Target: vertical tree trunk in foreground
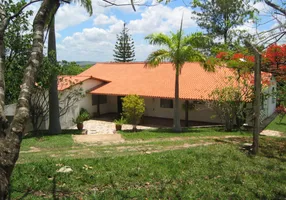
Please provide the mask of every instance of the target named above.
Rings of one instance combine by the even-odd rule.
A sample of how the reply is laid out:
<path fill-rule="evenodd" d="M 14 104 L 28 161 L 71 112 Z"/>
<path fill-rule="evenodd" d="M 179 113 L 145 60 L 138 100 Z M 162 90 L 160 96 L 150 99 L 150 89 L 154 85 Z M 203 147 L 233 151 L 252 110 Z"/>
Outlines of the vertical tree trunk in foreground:
<path fill-rule="evenodd" d="M 52 75 L 51 80 L 51 85 L 49 89 L 49 133 L 55 134 L 61 132 L 60 117 L 59 109 L 59 105 L 58 92 L 57 73 L 56 73 Z M 56 47 L 55 26 L 55 16 L 53 16 L 49 32 L 48 45 L 48 57 L 50 58 L 50 62 L 51 62 L 56 65 L 57 59 Z"/>
<path fill-rule="evenodd" d="M 254 113 L 255 115 L 254 120 L 253 139 L 253 154 L 257 154 L 258 153 L 259 145 L 260 124 L 260 115 L 261 93 L 261 56 L 259 52 L 255 52 L 255 72 L 254 76 L 255 80 L 255 96 Z"/>
<path fill-rule="evenodd" d="M 176 68 L 175 85 L 175 97 L 174 102 L 175 100 L 174 105 L 174 123 L 173 130 L 176 132 L 180 132 L 182 131 L 180 123 L 180 116 L 179 99 L 179 70 L 177 66 Z"/>
<path fill-rule="evenodd" d="M 29 109 L 29 103 L 31 98 L 31 94 L 35 81 L 37 69 L 41 63 L 43 55 L 43 51 L 44 41 L 43 43 L 44 26 L 46 22 L 50 15 L 58 5 L 54 0 L 44 0 L 34 20 L 33 25 L 33 42 L 31 54 L 26 67 L 24 74 L 23 82 L 19 96 L 17 105 L 15 115 L 10 127 L 0 127 L 1 136 L 5 136 L 0 138 L 0 200 L 4 200 L 8 198 L 8 193 L 11 175 L 19 155 L 21 141 L 22 141 L 23 134 L 26 123 L 29 117 L 30 110 Z M 4 101 L 4 95 L 0 95 L 0 102 Z M 1 69 L 1 73 L 5 73 L 3 69 Z M 5 76 L 1 74 L 0 78 Z"/>

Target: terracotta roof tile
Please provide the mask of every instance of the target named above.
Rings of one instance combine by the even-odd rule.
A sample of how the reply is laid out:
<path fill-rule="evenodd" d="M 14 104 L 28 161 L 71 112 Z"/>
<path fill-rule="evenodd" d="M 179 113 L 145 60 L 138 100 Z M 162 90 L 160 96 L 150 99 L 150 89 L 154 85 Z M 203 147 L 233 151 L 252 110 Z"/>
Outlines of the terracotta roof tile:
<path fill-rule="evenodd" d="M 61 91 L 67 89 L 72 86 L 83 82 L 84 81 L 89 79 L 93 77 L 89 76 L 81 76 L 77 75 L 77 76 L 64 75 L 62 76 L 58 76 L 58 90 Z"/>
<path fill-rule="evenodd" d="M 92 91 L 89 93 L 97 94 L 120 95 L 137 94 L 141 96 L 169 98 L 174 98 L 175 78 L 175 72 L 171 63 L 164 63 L 155 68 L 145 68 L 143 63 L 97 63 L 97 64 L 78 75 L 81 76 L 92 76 L 96 78 L 110 81 L 112 81 Z M 220 88 L 226 85 L 225 77 L 234 75 L 231 69 L 221 67 L 217 68 L 216 72 L 207 72 L 197 63 L 186 63 L 183 67 L 182 72 L 179 78 L 180 84 L 179 98 L 184 99 L 209 99 L 210 92 L 216 88 Z"/>

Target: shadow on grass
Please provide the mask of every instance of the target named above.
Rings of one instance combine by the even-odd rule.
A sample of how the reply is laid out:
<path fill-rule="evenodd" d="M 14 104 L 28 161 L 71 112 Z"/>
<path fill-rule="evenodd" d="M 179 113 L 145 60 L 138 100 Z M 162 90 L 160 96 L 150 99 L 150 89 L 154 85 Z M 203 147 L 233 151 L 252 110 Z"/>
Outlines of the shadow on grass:
<path fill-rule="evenodd" d="M 36 132 L 30 132 L 26 135 L 23 137 L 27 139 L 28 138 L 40 138 L 44 136 L 48 136 L 61 135 L 66 135 L 71 134 L 78 135 L 82 134 L 82 131 L 74 129 L 64 129 L 66 130 L 62 130 L 62 133 L 56 134 L 52 134 L 47 131 L 49 130 L 42 130 L 35 133 Z"/>

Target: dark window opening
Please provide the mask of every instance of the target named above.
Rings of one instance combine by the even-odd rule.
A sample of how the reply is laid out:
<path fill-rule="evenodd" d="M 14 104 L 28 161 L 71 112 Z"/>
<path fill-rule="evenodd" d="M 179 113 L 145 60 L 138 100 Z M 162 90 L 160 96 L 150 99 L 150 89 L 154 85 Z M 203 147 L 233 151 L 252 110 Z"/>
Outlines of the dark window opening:
<path fill-rule="evenodd" d="M 105 95 L 94 95 L 93 93 L 92 98 L 92 105 L 97 105 L 98 103 L 99 100 L 99 104 L 106 104 L 107 102 L 107 96 Z"/>
<path fill-rule="evenodd" d="M 173 108 L 173 100 L 171 99 L 160 99 L 160 107 L 163 108 Z"/>

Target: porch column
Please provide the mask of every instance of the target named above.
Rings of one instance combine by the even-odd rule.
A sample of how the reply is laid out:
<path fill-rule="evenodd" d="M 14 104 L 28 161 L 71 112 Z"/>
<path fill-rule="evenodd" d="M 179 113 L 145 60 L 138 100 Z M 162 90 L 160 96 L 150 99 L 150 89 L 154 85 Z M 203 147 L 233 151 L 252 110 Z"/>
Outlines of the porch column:
<path fill-rule="evenodd" d="M 98 116 L 97 117 L 101 116 L 100 115 L 100 95 L 97 95 L 97 114 Z"/>
<path fill-rule="evenodd" d="M 188 121 L 189 121 L 188 117 L 189 105 L 189 101 L 187 100 L 185 100 L 185 126 L 188 127 Z"/>

